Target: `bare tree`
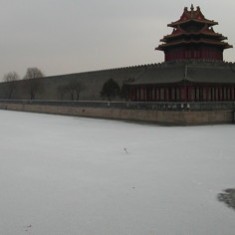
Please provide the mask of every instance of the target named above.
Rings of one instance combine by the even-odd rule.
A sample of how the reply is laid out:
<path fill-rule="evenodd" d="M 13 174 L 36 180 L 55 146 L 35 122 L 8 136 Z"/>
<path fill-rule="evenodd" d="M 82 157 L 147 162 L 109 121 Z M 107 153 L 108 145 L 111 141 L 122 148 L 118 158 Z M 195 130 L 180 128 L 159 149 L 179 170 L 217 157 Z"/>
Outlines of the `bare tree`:
<path fill-rule="evenodd" d="M 58 92 L 60 95 L 60 96 L 62 100 L 65 95 L 70 97 L 71 100 L 79 100 L 81 91 L 84 89 L 83 83 L 82 85 L 80 82 L 76 81 L 72 81 L 67 84 L 62 86 L 60 86 L 58 88 Z"/>
<path fill-rule="evenodd" d="M 25 81 L 25 88 L 28 93 L 29 93 L 30 97 L 30 99 L 35 99 L 36 94 L 41 92 L 43 89 L 43 84 L 40 78 L 44 77 L 44 75 L 41 71 L 41 70 L 35 67 L 31 68 L 28 68 L 24 77 Z"/>
<path fill-rule="evenodd" d="M 79 100 L 80 96 L 80 92 L 84 89 L 84 87 L 80 82 L 76 81 L 73 81 L 69 83 L 67 87 L 67 90 L 70 95 L 72 101 L 73 100 Z"/>
<path fill-rule="evenodd" d="M 24 78 L 25 79 L 29 79 L 40 78 L 44 77 L 44 75 L 41 70 L 36 67 L 31 67 L 33 68 L 28 68 L 26 72 L 26 74 Z"/>
<path fill-rule="evenodd" d="M 7 83 L 6 90 L 6 96 L 9 100 L 10 99 L 12 98 L 12 94 L 13 94 L 16 88 L 16 84 L 15 81 L 19 80 L 19 75 L 15 72 L 10 72 L 6 74 L 5 73 L 3 80 L 3 81 Z"/>
<path fill-rule="evenodd" d="M 59 96 L 60 99 L 63 100 L 65 95 L 66 95 L 67 90 L 65 85 L 62 85 L 57 87 L 57 92 Z"/>

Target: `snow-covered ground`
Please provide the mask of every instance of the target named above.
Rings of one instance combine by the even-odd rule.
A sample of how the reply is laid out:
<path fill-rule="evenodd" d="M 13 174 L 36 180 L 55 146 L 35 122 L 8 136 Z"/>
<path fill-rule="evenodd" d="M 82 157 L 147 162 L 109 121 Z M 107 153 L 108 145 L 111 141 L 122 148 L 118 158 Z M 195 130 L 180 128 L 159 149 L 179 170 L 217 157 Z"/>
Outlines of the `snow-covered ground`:
<path fill-rule="evenodd" d="M 227 188 L 235 187 L 235 125 L 229 125 L 182 127 L 166 127 L 114 121 L 6 111 L 0 111 L 0 234 L 7 235 L 33 234 L 40 235 L 171 235 L 187 235 L 192 234 L 199 235 L 235 235 L 235 211 L 217 200 L 217 195 Z"/>

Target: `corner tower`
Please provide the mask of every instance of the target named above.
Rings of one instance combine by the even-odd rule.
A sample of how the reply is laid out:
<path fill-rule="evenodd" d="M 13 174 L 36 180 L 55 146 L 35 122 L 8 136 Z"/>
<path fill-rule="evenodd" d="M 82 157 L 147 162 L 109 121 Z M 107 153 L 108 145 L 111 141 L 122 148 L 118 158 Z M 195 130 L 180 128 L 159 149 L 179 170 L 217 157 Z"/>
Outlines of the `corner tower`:
<path fill-rule="evenodd" d="M 179 20 L 171 23 L 166 26 L 174 28 L 170 35 L 164 36 L 160 41 L 163 43 L 154 49 L 163 51 L 165 55 L 165 61 L 188 60 L 208 60 L 223 61 L 223 53 L 224 49 L 232 48 L 233 47 L 223 40 L 228 39 L 221 34 L 217 33 L 213 30 L 213 26 L 218 25 L 215 21 L 206 19 L 198 6 L 195 10 L 192 4 L 189 10 L 186 6 L 182 15 Z"/>

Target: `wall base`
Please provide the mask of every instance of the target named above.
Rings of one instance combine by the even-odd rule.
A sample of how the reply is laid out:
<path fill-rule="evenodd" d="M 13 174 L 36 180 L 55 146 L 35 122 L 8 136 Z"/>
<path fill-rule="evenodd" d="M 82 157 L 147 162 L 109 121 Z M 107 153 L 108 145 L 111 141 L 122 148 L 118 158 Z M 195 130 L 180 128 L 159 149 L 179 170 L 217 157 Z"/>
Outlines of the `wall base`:
<path fill-rule="evenodd" d="M 77 107 L 63 106 L 43 105 L 27 104 L 4 103 L 0 103 L 0 109 L 20 111 L 34 112 L 41 113 L 54 114 L 75 116 L 88 117 L 99 118 L 112 119 L 134 121 L 148 122 L 161 124 L 168 125 L 191 125 L 214 124 L 229 123 L 233 123 L 234 119 L 234 112 L 231 110 L 195 111 L 169 111 L 147 110 L 126 109 L 110 108 Z"/>

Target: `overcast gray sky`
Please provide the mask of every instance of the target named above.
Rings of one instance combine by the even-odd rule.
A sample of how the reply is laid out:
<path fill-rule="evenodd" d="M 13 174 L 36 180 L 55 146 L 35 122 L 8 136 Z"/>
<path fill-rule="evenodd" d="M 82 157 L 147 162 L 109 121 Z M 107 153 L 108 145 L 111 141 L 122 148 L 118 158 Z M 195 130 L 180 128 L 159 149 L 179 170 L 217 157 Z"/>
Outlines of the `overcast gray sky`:
<path fill-rule="evenodd" d="M 228 42 L 235 46 L 235 0 L 196 1 L 180 0 L 175 1 L 165 0 L 47 0 L 0 0 L 0 81 L 8 71 L 16 71 L 20 76 L 24 75 L 28 67 L 38 67 L 47 75 L 62 74 L 127 66 L 159 62 L 163 61 L 163 52 L 154 51 L 160 40 L 164 35 L 171 33 L 171 29 L 166 27 L 168 23 L 179 19 L 185 6 L 190 7 L 192 2 L 195 6 L 199 5 L 206 18 L 217 21 L 219 25 L 214 27 L 215 31 L 223 34 L 228 37 Z M 226 61 L 235 61 L 235 49 L 227 49 L 224 54 Z"/>

